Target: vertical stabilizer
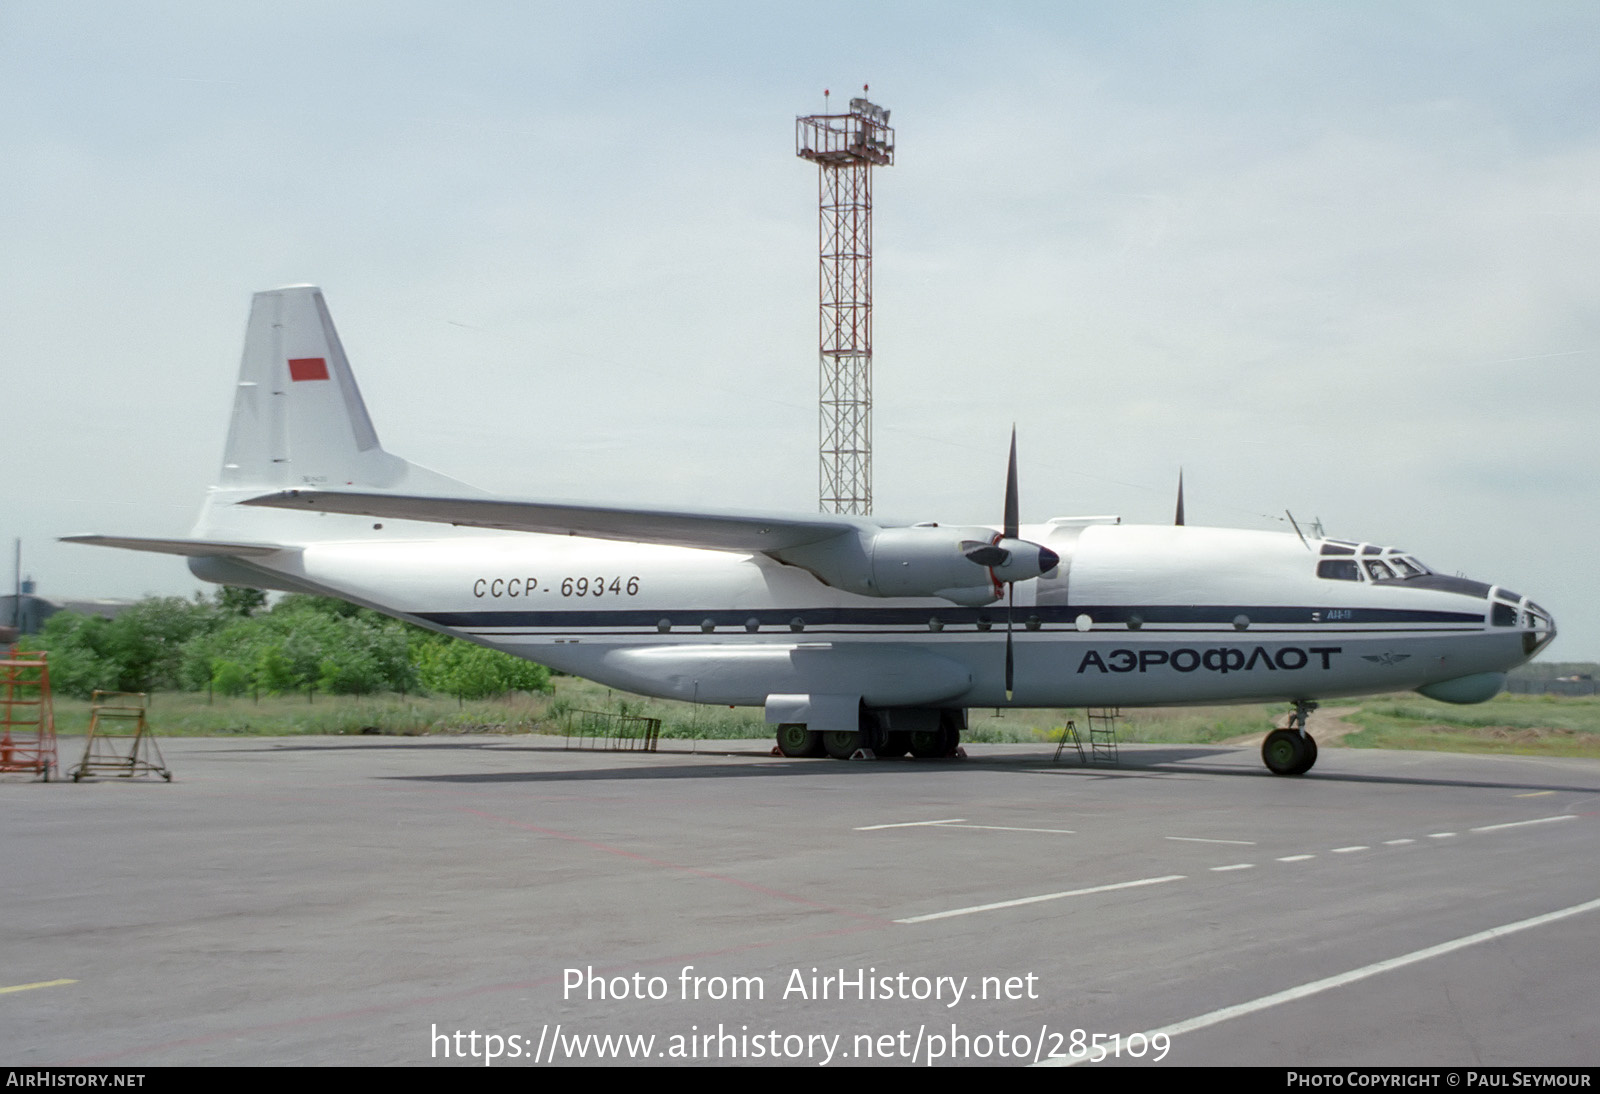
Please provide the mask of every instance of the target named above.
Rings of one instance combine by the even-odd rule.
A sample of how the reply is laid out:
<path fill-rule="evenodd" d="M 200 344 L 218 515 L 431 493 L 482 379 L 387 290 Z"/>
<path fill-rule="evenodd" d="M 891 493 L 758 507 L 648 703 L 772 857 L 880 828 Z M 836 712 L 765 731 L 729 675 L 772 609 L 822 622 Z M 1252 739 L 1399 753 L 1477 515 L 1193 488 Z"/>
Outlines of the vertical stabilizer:
<path fill-rule="evenodd" d="M 319 288 L 300 284 L 254 295 L 220 482 L 225 486 L 394 486 L 404 476 L 405 464 L 383 452 Z"/>
<path fill-rule="evenodd" d="M 347 533 L 360 523 L 341 519 L 315 522 L 267 521 L 234 503 L 270 490 L 299 487 L 390 490 L 407 494 L 480 497 L 484 492 L 385 452 L 380 443 L 319 287 L 295 285 L 257 293 L 253 298 L 221 472 L 194 533 L 201 536 L 233 535 L 288 539 L 294 529 L 323 536 Z"/>

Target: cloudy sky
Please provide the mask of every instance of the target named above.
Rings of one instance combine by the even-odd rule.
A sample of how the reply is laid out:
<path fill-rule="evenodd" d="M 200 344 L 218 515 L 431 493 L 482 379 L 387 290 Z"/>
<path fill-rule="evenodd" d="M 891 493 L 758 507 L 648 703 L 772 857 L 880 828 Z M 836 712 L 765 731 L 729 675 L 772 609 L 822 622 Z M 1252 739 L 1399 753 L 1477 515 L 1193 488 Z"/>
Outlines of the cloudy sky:
<path fill-rule="evenodd" d="M 219 461 L 250 293 L 301 280 L 322 284 L 387 449 L 506 494 L 751 508 L 816 507 L 816 169 L 794 158 L 793 119 L 869 85 L 897 128 L 897 164 L 875 176 L 875 493 L 879 513 L 943 520 L 999 521 L 1007 434 L 1019 427 L 1024 520 L 1093 512 L 1166 522 L 1182 465 L 1191 523 L 1282 529 L 1285 508 L 1339 536 L 1406 546 L 1435 568 L 1507 584 L 1550 607 L 1563 630 L 1549 657 L 1600 660 L 1600 438 L 1600 8 L 1591 3 L 811 3 L 0 2 L 0 405 L 5 415 L 0 538 L 23 537 L 24 566 L 47 596 L 125 596 L 194 590 L 182 561 L 53 543 L 69 533 L 184 534 Z"/>

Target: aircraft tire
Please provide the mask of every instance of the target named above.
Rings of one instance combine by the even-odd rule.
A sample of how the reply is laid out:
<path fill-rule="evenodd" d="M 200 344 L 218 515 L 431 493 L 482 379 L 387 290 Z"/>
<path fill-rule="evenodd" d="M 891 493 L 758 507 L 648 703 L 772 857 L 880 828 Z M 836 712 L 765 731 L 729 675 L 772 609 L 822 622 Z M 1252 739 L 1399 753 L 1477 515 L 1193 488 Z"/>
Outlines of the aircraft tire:
<path fill-rule="evenodd" d="M 883 735 L 881 744 L 875 747 L 874 751 L 879 758 L 895 758 L 902 757 L 910 751 L 910 734 L 902 731 L 889 731 Z"/>
<path fill-rule="evenodd" d="M 786 723 L 779 726 L 776 734 L 779 751 L 785 756 L 792 758 L 807 758 L 822 755 L 823 743 L 821 734 L 810 730 L 802 723 Z"/>
<path fill-rule="evenodd" d="M 1303 764 L 1294 774 L 1303 774 L 1310 770 L 1318 758 L 1318 746 L 1315 738 L 1308 733 L 1305 738 L 1306 743 L 1309 747 L 1307 751 L 1308 755 Z"/>
<path fill-rule="evenodd" d="M 1262 746 L 1262 758 L 1269 771 L 1276 775 L 1287 776 L 1303 775 L 1314 764 L 1317 754 L 1316 742 L 1308 735 L 1303 735 L 1297 730 L 1277 729 L 1267 735 Z"/>
<path fill-rule="evenodd" d="M 861 747 L 861 736 L 858 732 L 844 731 L 826 731 L 821 733 L 823 748 L 828 755 L 836 759 L 845 760 Z"/>
<path fill-rule="evenodd" d="M 908 747 L 913 756 L 920 759 L 939 758 L 948 755 L 951 749 L 945 731 L 942 727 L 936 730 L 925 730 L 913 731 L 908 734 Z"/>

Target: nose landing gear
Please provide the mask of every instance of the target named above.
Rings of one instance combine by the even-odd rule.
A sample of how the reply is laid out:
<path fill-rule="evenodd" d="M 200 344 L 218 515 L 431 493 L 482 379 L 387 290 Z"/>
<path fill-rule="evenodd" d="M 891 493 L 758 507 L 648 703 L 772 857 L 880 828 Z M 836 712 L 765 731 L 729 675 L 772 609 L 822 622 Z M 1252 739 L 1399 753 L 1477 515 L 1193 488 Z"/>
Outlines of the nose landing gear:
<path fill-rule="evenodd" d="M 1277 729 L 1268 734 L 1262 745 L 1262 758 L 1269 771 L 1276 775 L 1297 776 L 1306 773 L 1316 762 L 1318 751 L 1316 740 L 1306 731 L 1307 717 L 1318 705 L 1310 700 L 1294 700 L 1288 728 Z"/>

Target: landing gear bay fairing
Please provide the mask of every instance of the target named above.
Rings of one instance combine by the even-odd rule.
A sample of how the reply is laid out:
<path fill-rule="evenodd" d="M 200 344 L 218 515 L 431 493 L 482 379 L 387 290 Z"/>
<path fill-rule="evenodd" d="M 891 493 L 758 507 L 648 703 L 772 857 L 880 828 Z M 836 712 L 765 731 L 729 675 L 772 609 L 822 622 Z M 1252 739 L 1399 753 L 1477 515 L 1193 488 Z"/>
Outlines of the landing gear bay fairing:
<path fill-rule="evenodd" d="M 80 542 L 188 556 L 191 571 L 210 582 L 333 596 L 621 689 L 677 700 L 763 707 L 786 755 L 947 755 L 956 748 L 969 708 L 1127 706 L 1273 701 L 1293 703 L 1291 726 L 1268 735 L 1262 757 L 1274 774 L 1304 774 L 1317 758 L 1304 718 L 1317 699 L 1411 689 L 1449 703 L 1483 702 L 1556 634 L 1550 614 L 1505 587 L 1437 574 L 1406 550 L 1284 533 L 1182 526 L 1133 526 L 1102 516 L 1020 524 L 1014 438 L 1001 527 L 886 522 L 876 517 L 638 508 L 493 496 L 393 456 L 381 447 L 319 289 L 296 285 L 255 295 L 222 469 L 190 538 L 69 537 Z"/>

